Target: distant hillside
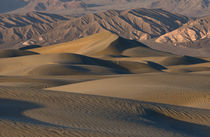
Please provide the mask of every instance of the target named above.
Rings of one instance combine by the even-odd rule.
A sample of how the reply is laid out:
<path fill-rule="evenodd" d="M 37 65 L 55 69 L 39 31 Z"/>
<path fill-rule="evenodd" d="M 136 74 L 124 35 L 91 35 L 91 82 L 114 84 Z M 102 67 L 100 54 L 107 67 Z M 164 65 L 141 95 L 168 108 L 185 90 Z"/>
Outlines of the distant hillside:
<path fill-rule="evenodd" d="M 173 14 L 169 12 L 159 9 L 134 9 L 132 10 L 111 10 L 101 13 L 90 14 L 85 16 L 75 18 L 53 14 L 49 14 L 38 12 L 33 12 L 26 14 L 22 15 L 4 15 L 0 16 L 1 21 L 0 28 L 0 36 L 1 48 L 18 47 L 25 45 L 35 45 L 33 44 L 49 45 L 67 41 L 69 41 L 107 30 L 117 34 L 122 37 L 129 39 L 141 40 L 145 40 L 157 37 L 174 30 L 180 27 L 185 23 L 189 21 L 187 17 L 177 14 Z"/>
<path fill-rule="evenodd" d="M 56 11 L 54 12 L 61 10 L 67 10 L 71 8 L 86 8 L 87 6 L 84 2 L 76 0 L 28 0 L 28 4 L 22 8 L 18 10 L 21 11 L 27 12 L 34 11 Z"/>
<path fill-rule="evenodd" d="M 16 10 L 20 8 L 22 8 L 28 4 L 29 3 L 25 0 L 1 0 L 0 3 L 0 13 L 4 13 Z"/>
<path fill-rule="evenodd" d="M 4 0 L 0 1 L 0 13 L 11 12 L 19 12 L 19 13 L 35 11 L 41 11 L 54 13 L 58 13 L 76 15 L 83 15 L 89 13 L 96 13 L 111 9 L 119 10 L 123 10 L 137 8 L 162 8 L 162 9 L 181 14 L 191 16 L 201 16 L 206 15 L 210 13 L 210 1 L 208 0 L 103 0 L 105 1 L 99 0 Z"/>
<path fill-rule="evenodd" d="M 100 9 L 104 9 L 108 8 L 113 9 L 123 9 L 130 8 L 128 9 L 135 8 L 162 8 L 162 9 L 181 14 L 191 16 L 199 16 L 208 15 L 210 12 L 210 0 L 106 0 L 106 2 L 104 2 L 93 0 L 83 0 L 86 2 L 91 3 L 95 3 L 99 5 L 105 5 L 106 8 L 101 7 Z M 99 4 L 102 3 L 104 4 Z"/>
<path fill-rule="evenodd" d="M 0 18 L 0 42 L 1 48 L 4 48 L 4 44 L 7 48 L 15 47 L 17 44 L 21 45 L 30 44 L 34 44 L 34 42 L 29 40 L 32 38 L 37 38 L 40 42 L 43 41 L 43 37 L 41 37 L 42 34 L 47 32 L 55 27 L 57 22 L 62 21 L 66 21 L 70 18 L 66 16 L 62 16 L 54 14 L 49 14 L 38 12 L 32 12 L 22 15 L 11 14 L 5 15 L 1 15 Z"/>
<path fill-rule="evenodd" d="M 166 42 L 173 43 L 179 43 L 194 42 L 198 40 L 209 39 L 210 37 L 210 16 L 204 16 L 206 17 L 199 18 L 193 21 L 191 21 L 185 24 L 181 27 L 171 32 L 167 33 L 166 34 L 159 37 L 156 41 L 156 42 L 163 43 L 168 43 Z"/>
<path fill-rule="evenodd" d="M 20 12 L 24 12 L 39 11 L 56 11 L 54 12 L 61 10 L 66 10 L 70 8 L 86 8 L 86 4 L 84 2 L 76 0 L 8 0 L 6 1 L 1 1 L 0 4 L 1 5 L 0 8 L 1 8 L 0 11 L 2 13 L 11 11 Z"/>

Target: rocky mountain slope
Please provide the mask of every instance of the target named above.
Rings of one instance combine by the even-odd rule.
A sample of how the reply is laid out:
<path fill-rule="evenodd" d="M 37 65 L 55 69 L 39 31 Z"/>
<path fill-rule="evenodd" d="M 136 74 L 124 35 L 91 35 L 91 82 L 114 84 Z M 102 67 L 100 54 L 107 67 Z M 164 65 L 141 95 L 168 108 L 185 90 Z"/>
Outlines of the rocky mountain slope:
<path fill-rule="evenodd" d="M 0 13 L 11 12 L 19 12 L 19 13 L 35 11 L 42 11 L 54 13 L 59 13 L 75 15 L 80 15 L 88 13 L 105 11 L 106 10 L 111 9 L 122 10 L 136 8 L 161 8 L 165 10 L 169 10 L 169 11 L 191 16 L 200 16 L 207 15 L 210 11 L 210 1 L 208 0 L 145 0 L 108 0 L 104 1 L 100 0 L 9 0 L 5 1 L 0 1 Z"/>
<path fill-rule="evenodd" d="M 65 16 L 61 16 L 54 14 L 49 14 L 38 12 L 32 12 L 22 15 L 11 14 L 5 15 L 1 15 L 0 18 L 0 44 L 7 45 L 8 47 L 12 47 L 19 43 L 26 44 L 26 45 L 30 44 L 34 44 L 34 42 L 32 41 L 27 41 L 29 38 L 30 40 L 32 37 L 36 37 L 40 41 L 44 40 L 43 39 L 40 35 L 47 32 L 55 27 L 56 23 L 60 21 L 65 21 L 69 20 L 69 17 Z M 23 41 L 24 40 L 26 40 L 26 41 L 24 41 L 26 43 L 23 43 Z"/>
<path fill-rule="evenodd" d="M 189 22 L 185 24 L 181 27 L 171 32 L 167 33 L 166 34 L 159 37 L 156 41 L 156 42 L 163 43 L 168 43 L 166 42 L 173 43 L 179 43 L 194 42 L 198 40 L 210 39 L 210 16 L 204 16 L 206 17 L 199 18 L 195 20 Z"/>
<path fill-rule="evenodd" d="M 134 9 L 132 10 L 111 10 L 101 13 L 89 14 L 85 16 L 74 18 L 66 16 L 36 12 L 29 13 L 24 15 L 3 15 L 0 17 L 1 21 L 0 30 L 0 34 L 1 48 L 16 47 L 24 45 L 30 45 L 34 44 L 49 45 L 72 40 L 76 39 L 100 32 L 106 30 L 113 32 L 127 39 L 144 40 L 157 37 L 176 29 L 190 20 L 186 17 L 181 15 L 175 14 L 159 9 Z"/>

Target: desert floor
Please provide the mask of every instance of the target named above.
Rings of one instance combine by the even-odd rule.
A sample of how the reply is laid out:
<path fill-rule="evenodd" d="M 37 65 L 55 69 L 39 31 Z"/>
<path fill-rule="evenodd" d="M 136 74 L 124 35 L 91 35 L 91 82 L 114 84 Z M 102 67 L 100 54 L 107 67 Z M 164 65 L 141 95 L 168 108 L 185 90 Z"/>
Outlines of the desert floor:
<path fill-rule="evenodd" d="M 95 36 L 88 37 L 90 45 L 83 39 L 81 41 L 59 45 L 27 51 L 13 50 L 1 51 L 0 66 L 0 136 L 6 137 L 27 136 L 47 136 L 59 137 L 64 136 L 81 137 L 85 136 L 96 137 L 161 137 L 210 137 L 210 58 L 206 58 L 183 56 L 178 56 L 163 52 L 153 50 L 142 45 L 139 45 L 118 37 L 104 33 L 106 34 L 96 35 L 98 40 L 94 42 Z M 132 45 L 126 46 L 126 42 Z M 85 45 L 93 48 L 85 47 Z M 76 43 L 77 48 L 74 48 Z"/>

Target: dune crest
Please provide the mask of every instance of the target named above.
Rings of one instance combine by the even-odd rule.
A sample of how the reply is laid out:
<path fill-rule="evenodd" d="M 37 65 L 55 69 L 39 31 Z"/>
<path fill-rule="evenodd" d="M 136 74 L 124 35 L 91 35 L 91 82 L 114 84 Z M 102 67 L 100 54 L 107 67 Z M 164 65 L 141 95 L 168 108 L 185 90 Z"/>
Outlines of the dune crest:
<path fill-rule="evenodd" d="M 115 57 L 126 56 L 163 56 L 170 55 L 169 53 L 163 52 L 156 50 L 154 50 L 139 42 L 133 40 L 129 40 L 118 36 L 117 35 L 107 31 L 103 31 L 105 32 L 98 33 L 81 39 L 63 43 L 59 44 L 53 45 L 46 47 L 37 48 L 33 49 L 29 49 L 29 51 L 38 52 L 36 53 L 44 54 L 65 53 L 74 53 L 86 55 L 91 56 L 111 56 Z"/>

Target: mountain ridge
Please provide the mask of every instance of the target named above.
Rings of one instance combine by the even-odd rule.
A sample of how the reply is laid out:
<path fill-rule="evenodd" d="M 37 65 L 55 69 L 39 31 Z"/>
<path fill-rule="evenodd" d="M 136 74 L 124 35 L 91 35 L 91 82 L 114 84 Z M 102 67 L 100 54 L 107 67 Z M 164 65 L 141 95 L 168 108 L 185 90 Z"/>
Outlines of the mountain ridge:
<path fill-rule="evenodd" d="M 79 17 L 73 18 L 75 17 L 64 16 L 55 14 L 51 14 L 36 12 L 28 13 L 22 16 L 20 15 L 4 15 L 0 16 L 2 23 L 0 26 L 1 38 L 2 44 L 1 48 L 20 47 L 28 43 L 42 45 L 50 45 L 54 44 L 73 40 L 77 39 L 106 30 L 110 31 L 120 36 L 128 39 L 141 40 L 152 39 L 150 38 L 158 37 L 179 27 L 190 19 L 182 15 L 177 14 L 173 14 L 169 12 L 159 9 L 134 9 L 132 10 L 109 10 L 105 12 L 85 15 L 86 16 Z M 22 22 L 27 19 L 29 19 L 29 21 Z M 37 22 L 33 23 L 34 19 Z M 9 26 L 13 26 L 12 28 Z"/>
<path fill-rule="evenodd" d="M 89 13 L 96 13 L 111 9 L 120 10 L 132 9 L 137 8 L 153 8 L 151 9 L 161 8 L 165 10 L 167 10 L 171 12 L 178 13 L 189 16 L 201 16 L 206 15 L 209 13 L 210 9 L 210 1 L 208 0 L 180 0 L 176 1 L 172 0 L 146 0 L 148 1 L 142 0 L 108 0 L 104 1 L 88 0 L 8 0 L 6 1 L 1 1 L 0 4 L 0 13 L 12 12 L 17 13 L 21 13 L 33 11 L 41 11 L 53 13 L 58 13 L 75 15 L 79 15 L 80 16 Z"/>
<path fill-rule="evenodd" d="M 210 20 L 210 16 L 205 16 L 189 22 L 185 24 L 181 27 L 171 32 L 165 34 L 159 37 L 156 41 L 156 42 L 163 43 L 181 43 L 194 42 L 198 40 L 206 39 L 210 39 L 210 26 L 209 24 Z"/>

